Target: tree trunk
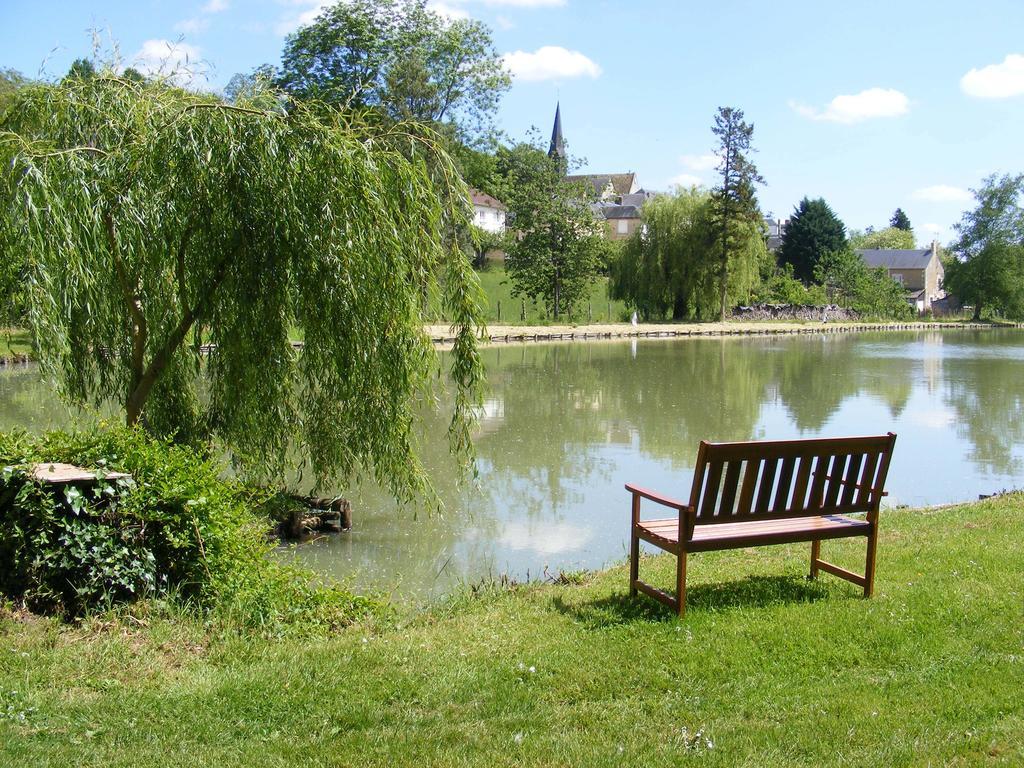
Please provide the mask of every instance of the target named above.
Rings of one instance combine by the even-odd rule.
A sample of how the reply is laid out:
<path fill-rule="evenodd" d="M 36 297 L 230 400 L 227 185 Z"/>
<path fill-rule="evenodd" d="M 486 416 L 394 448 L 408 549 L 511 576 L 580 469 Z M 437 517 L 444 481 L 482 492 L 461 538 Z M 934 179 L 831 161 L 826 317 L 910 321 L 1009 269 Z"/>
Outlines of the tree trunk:
<path fill-rule="evenodd" d="M 976 302 L 973 315 L 972 320 L 976 322 L 981 320 L 982 305 L 981 302 Z"/>
<path fill-rule="evenodd" d="M 687 318 L 688 314 L 688 302 L 684 296 L 677 295 L 674 300 L 672 315 L 672 319 L 676 321 L 681 321 Z"/>

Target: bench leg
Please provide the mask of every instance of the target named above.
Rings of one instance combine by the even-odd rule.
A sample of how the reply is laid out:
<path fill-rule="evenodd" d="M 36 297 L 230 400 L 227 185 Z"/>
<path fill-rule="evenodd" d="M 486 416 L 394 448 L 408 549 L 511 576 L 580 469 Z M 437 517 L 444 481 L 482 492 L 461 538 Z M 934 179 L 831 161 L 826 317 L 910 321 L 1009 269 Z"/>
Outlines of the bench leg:
<path fill-rule="evenodd" d="M 685 550 L 681 550 L 677 557 L 676 582 L 676 591 L 677 611 L 680 618 L 684 617 L 686 609 L 686 564 L 687 554 Z"/>
<path fill-rule="evenodd" d="M 818 565 L 820 554 L 821 540 L 815 540 L 811 542 L 811 549 L 810 568 L 809 579 L 813 580 L 817 578 L 819 570 Z"/>
<path fill-rule="evenodd" d="M 864 589 L 864 597 L 869 598 L 873 596 L 875 574 L 877 539 L 878 532 L 877 521 L 872 525 L 872 530 L 868 537 L 867 548 Z"/>
<path fill-rule="evenodd" d="M 629 594 L 631 598 L 637 596 L 637 589 L 636 584 L 638 579 L 639 559 L 639 538 L 634 527 L 631 531 L 630 560 L 630 569 Z"/>

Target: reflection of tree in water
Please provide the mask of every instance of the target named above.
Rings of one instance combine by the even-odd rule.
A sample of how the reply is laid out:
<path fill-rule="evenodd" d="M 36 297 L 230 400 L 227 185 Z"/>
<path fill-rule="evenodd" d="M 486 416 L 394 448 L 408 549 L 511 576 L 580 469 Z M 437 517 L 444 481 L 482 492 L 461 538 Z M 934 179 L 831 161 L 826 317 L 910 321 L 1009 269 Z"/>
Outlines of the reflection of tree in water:
<path fill-rule="evenodd" d="M 49 385 L 42 380 L 38 366 L 31 364 L 23 366 L 19 365 L 0 368 L 0 430 L 19 428 L 36 431 L 91 424 L 97 417 L 85 412 L 80 412 L 65 405 Z M 113 409 L 109 412 L 116 416 L 117 410 Z"/>
<path fill-rule="evenodd" d="M 1007 475 L 1020 473 L 1022 466 L 1021 458 L 1014 456 L 1014 448 L 1024 440 L 1024 367 L 1020 360 L 986 356 L 979 358 L 950 358 L 945 360 L 945 402 L 955 410 L 957 417 L 956 430 L 959 437 L 968 439 L 972 446 L 969 457 L 981 471 Z"/>
<path fill-rule="evenodd" d="M 478 442 L 478 451 L 500 472 L 529 479 L 547 489 L 546 501 L 553 509 L 564 504 L 567 484 L 606 480 L 609 467 L 594 455 L 593 445 L 635 446 L 645 453 L 690 467 L 699 439 L 749 439 L 757 422 L 770 372 L 752 352 L 749 342 L 725 339 L 688 342 L 642 342 L 634 359 L 627 344 L 555 345 L 502 351 L 501 359 L 489 361 L 489 375 L 493 396 L 501 399 L 506 422 L 499 430 L 486 432 Z"/>
<path fill-rule="evenodd" d="M 816 434 L 840 407 L 843 401 L 862 392 L 876 396 L 887 405 L 893 419 L 898 418 L 906 406 L 914 387 L 913 361 L 894 357 L 865 355 L 864 338 L 854 334 L 842 334 L 788 340 L 772 358 L 778 394 L 801 433 Z"/>
<path fill-rule="evenodd" d="M 691 467 L 699 440 L 735 440 L 752 439 L 771 374 L 762 363 L 761 357 L 749 340 L 735 339 L 641 342 L 635 359 L 602 360 L 598 365 L 604 382 L 608 416 L 625 425 L 636 436 L 639 450 L 680 467 Z"/>
<path fill-rule="evenodd" d="M 495 503 L 509 504 L 508 499 L 515 498 L 515 505 L 525 517 L 549 516 L 580 498 L 571 491 L 573 483 L 606 478 L 611 468 L 597 456 L 593 445 L 606 442 L 607 426 L 601 369 L 592 363 L 607 346 L 589 345 L 545 345 L 494 350 L 486 361 L 491 398 L 501 403 L 502 419 L 495 430 L 490 429 L 485 417 L 477 444 L 478 456 L 489 464 L 487 493 L 495 498 Z"/>

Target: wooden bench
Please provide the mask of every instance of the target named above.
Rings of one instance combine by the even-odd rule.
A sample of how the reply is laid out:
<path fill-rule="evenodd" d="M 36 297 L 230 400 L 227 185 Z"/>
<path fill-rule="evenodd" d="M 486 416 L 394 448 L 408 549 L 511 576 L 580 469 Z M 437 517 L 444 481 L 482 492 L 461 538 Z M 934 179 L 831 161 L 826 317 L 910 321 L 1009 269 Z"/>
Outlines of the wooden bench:
<path fill-rule="evenodd" d="M 630 566 L 630 596 L 642 592 L 662 602 L 684 616 L 686 603 L 686 562 L 688 553 L 782 543 L 811 542 L 810 579 L 822 570 L 862 586 L 866 598 L 872 596 L 878 528 L 878 514 L 896 435 L 892 433 L 881 436 L 779 441 L 716 443 L 700 442 L 689 501 L 685 503 L 627 483 L 632 499 Z M 676 597 L 639 580 L 639 544 L 642 539 L 677 556 Z M 865 575 L 861 576 L 819 559 L 821 540 L 866 536 L 867 550 Z M 641 501 L 645 499 L 678 512 L 669 518 L 641 520 Z M 849 515 L 866 512 L 864 520 Z"/>

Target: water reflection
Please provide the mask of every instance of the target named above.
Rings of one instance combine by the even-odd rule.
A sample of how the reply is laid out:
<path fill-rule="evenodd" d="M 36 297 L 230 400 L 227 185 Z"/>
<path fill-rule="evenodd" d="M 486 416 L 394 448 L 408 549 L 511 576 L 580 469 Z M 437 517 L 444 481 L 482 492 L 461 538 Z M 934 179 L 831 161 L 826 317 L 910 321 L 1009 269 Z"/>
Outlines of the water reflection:
<path fill-rule="evenodd" d="M 1023 485 L 1024 395 L 1024 334 L 1014 331 L 951 331 L 918 333 L 632 341 L 504 347 L 485 351 L 490 386 L 476 435 L 478 480 L 461 477 L 446 451 L 446 419 L 433 413 L 423 419 L 424 462 L 445 505 L 444 515 L 397 506 L 373 486 L 339 489 L 354 497 L 357 530 L 301 548 L 297 555 L 327 574 L 353 579 L 358 586 L 382 586 L 417 596 L 436 594 L 455 583 L 503 573 L 535 576 L 550 568 L 597 567 L 625 554 L 628 500 L 621 484 L 628 479 L 686 496 L 698 441 L 803 437 L 896 431 L 900 435 L 889 479 L 890 502 L 918 505 L 973 498 L 979 493 Z M 20 423 L 32 429 L 62 425 L 69 417 L 31 371 L 9 371 L 0 377 L 0 425 Z"/>

